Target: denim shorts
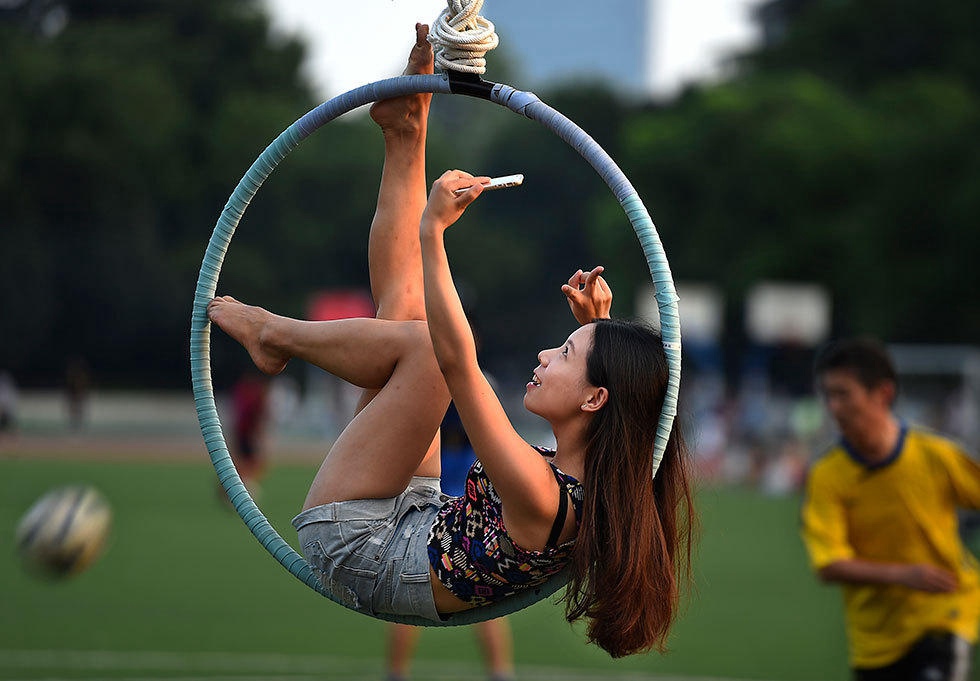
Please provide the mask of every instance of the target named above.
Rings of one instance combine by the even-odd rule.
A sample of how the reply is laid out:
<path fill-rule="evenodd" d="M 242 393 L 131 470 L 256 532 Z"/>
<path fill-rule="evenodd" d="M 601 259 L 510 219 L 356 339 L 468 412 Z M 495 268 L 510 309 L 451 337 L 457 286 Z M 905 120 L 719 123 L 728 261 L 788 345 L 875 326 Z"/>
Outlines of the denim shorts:
<path fill-rule="evenodd" d="M 430 577 L 427 542 L 430 528 L 447 497 L 441 493 L 439 478 L 413 477 L 407 489 L 395 498 L 341 501 L 310 508 L 296 516 L 291 523 L 297 530 L 302 552 L 313 567 L 323 585 L 339 602 L 352 609 L 372 616 L 380 614 L 413 615 L 436 621 L 440 619 L 435 606 Z"/>

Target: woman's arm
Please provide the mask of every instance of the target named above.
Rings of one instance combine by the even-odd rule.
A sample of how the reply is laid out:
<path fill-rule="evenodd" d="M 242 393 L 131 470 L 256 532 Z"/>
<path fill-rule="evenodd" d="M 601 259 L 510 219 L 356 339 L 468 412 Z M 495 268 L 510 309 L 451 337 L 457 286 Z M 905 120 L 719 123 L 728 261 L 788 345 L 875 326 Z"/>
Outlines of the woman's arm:
<path fill-rule="evenodd" d="M 536 537 L 540 525 L 544 525 L 543 545 L 558 506 L 558 488 L 549 466 L 516 432 L 478 365 L 474 338 L 453 282 L 444 243 L 444 233 L 482 191 L 481 182 L 487 180 L 459 171 L 449 171 L 434 183 L 420 226 L 426 315 L 435 355 L 470 441 L 502 500 L 508 529 L 519 542 L 529 534 Z M 470 190 L 456 197 L 454 190 L 472 186 Z"/>
<path fill-rule="evenodd" d="M 475 342 L 452 278 L 444 242 L 444 231 L 459 219 L 466 207 L 482 193 L 481 181 L 488 178 L 474 177 L 460 171 L 447 171 L 434 183 L 420 223 L 420 239 L 422 252 L 425 308 L 435 355 L 444 374 L 453 374 L 467 367 L 474 368 L 477 362 Z M 470 190 L 456 196 L 453 189 L 470 186 Z"/>

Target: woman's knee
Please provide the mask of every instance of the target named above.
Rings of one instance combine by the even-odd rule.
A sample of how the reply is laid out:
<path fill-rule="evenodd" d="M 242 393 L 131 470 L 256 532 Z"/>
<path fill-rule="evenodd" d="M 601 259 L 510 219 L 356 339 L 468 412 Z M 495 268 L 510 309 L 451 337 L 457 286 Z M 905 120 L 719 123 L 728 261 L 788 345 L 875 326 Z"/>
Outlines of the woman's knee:
<path fill-rule="evenodd" d="M 426 321 L 413 320 L 401 322 L 403 351 L 401 356 L 411 356 L 414 362 L 419 362 L 426 367 L 434 367 L 437 372 L 438 368 L 427 323 Z"/>
<path fill-rule="evenodd" d="M 441 387 L 445 385 L 432 345 L 427 323 L 423 321 L 408 321 L 401 323 L 403 329 L 401 357 L 407 367 L 420 374 L 431 375 Z"/>

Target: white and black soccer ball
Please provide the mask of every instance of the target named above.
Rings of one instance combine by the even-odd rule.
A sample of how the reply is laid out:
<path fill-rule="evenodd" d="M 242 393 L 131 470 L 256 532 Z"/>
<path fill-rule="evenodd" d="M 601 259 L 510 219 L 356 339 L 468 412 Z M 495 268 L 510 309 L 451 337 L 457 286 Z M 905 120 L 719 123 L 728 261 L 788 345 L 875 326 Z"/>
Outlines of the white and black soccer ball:
<path fill-rule="evenodd" d="M 35 575 L 58 578 L 79 574 L 92 564 L 101 554 L 105 547 L 110 532 L 112 515 L 110 506 L 102 494 L 91 485 L 70 485 L 50 490 L 30 507 L 19 522 L 16 532 L 16 545 L 25 568 Z"/>

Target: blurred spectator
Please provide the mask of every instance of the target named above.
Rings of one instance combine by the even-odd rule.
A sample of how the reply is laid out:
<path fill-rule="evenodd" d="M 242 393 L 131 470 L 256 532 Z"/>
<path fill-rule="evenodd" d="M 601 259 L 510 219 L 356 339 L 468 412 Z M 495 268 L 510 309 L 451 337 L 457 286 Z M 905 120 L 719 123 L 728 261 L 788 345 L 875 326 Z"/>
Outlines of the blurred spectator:
<path fill-rule="evenodd" d="M 65 392 L 70 426 L 72 430 L 80 430 L 84 425 L 86 419 L 91 383 L 91 377 L 88 365 L 84 358 L 74 355 L 67 363 L 65 378 Z"/>
<path fill-rule="evenodd" d="M 463 495 L 466 476 L 475 456 L 454 404 L 450 405 L 441 427 L 441 486 L 444 494 L 459 496 Z M 490 681 L 510 681 L 514 678 L 512 633 L 507 619 L 503 617 L 472 625 L 479 642 Z M 411 658 L 421 632 L 421 628 L 400 624 L 389 624 L 387 642 L 387 681 L 405 681 L 408 677 Z"/>
<path fill-rule="evenodd" d="M 804 482 L 807 464 L 807 453 L 803 443 L 793 437 L 787 437 L 781 444 L 775 458 L 766 465 L 760 476 L 759 483 L 761 491 L 769 495 L 778 496 L 790 494 L 798 492 Z"/>
<path fill-rule="evenodd" d="M 957 531 L 957 507 L 980 508 L 980 467 L 954 442 L 899 420 L 892 411 L 897 391 L 897 373 L 884 347 L 868 338 L 832 343 L 817 356 L 815 374 L 827 408 L 842 436 L 813 466 L 808 477 L 802 515 L 802 534 L 813 567 L 822 580 L 842 584 L 851 664 L 856 680 L 966 681 L 980 618 L 980 572 L 973 557 L 965 550 Z"/>
<path fill-rule="evenodd" d="M 269 384 L 265 376 L 252 372 L 242 375 L 232 388 L 233 422 L 233 445 L 231 454 L 243 483 L 253 496 L 258 496 L 259 486 L 265 472 L 265 437 L 269 414 Z"/>
<path fill-rule="evenodd" d="M 472 625 L 483 655 L 489 681 L 513 681 L 514 677 L 512 657 L 512 637 L 508 619 L 500 618 L 482 622 Z M 399 624 L 388 624 L 387 681 L 407 681 L 411 656 L 423 628 Z"/>
<path fill-rule="evenodd" d="M 18 394 L 15 382 L 12 375 L 7 371 L 0 371 L 0 432 L 12 431 L 16 428 Z"/>

